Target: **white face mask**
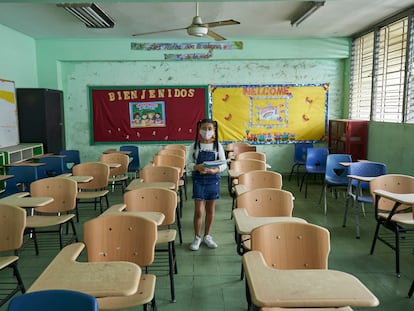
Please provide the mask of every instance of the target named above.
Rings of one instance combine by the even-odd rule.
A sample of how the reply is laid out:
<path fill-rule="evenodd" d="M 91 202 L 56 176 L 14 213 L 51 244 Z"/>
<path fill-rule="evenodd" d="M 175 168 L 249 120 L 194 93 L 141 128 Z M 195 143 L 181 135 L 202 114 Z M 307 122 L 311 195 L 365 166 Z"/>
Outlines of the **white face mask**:
<path fill-rule="evenodd" d="M 207 130 L 209 131 L 204 130 L 200 130 L 200 134 L 203 139 L 208 140 L 212 138 L 214 134 L 214 130 Z"/>

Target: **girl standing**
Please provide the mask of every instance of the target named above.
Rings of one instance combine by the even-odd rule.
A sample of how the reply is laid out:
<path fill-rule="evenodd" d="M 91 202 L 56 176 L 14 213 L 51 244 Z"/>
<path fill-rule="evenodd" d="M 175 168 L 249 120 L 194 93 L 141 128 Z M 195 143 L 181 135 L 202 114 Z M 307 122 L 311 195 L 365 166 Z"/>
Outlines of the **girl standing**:
<path fill-rule="evenodd" d="M 224 150 L 222 146 L 218 141 L 218 137 L 217 122 L 210 119 L 204 119 L 197 123 L 196 136 L 194 144 L 190 149 L 189 154 L 192 158 L 193 166 L 192 174 L 193 188 L 193 198 L 195 202 L 194 219 L 194 230 L 195 236 L 193 241 L 190 245 L 190 249 L 194 251 L 198 250 L 202 240 L 208 248 L 217 248 L 217 244 L 210 235 L 215 213 L 215 200 L 219 199 L 220 191 L 220 173 L 224 171 L 227 167 Z M 222 160 L 224 164 L 211 168 L 207 168 L 202 164 L 206 161 L 215 161 Z M 201 239 L 202 222 L 205 211 L 205 216 L 204 237 Z"/>

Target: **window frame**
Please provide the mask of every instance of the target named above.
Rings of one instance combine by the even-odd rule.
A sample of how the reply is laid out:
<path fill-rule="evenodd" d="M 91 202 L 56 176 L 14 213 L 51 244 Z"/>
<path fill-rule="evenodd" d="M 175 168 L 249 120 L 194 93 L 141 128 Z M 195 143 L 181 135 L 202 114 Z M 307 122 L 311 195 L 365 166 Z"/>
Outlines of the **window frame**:
<path fill-rule="evenodd" d="M 353 36 L 350 66 L 349 111 L 349 118 L 357 120 L 369 120 L 383 122 L 408 123 L 414 123 L 414 7 L 413 7 L 358 34 Z"/>

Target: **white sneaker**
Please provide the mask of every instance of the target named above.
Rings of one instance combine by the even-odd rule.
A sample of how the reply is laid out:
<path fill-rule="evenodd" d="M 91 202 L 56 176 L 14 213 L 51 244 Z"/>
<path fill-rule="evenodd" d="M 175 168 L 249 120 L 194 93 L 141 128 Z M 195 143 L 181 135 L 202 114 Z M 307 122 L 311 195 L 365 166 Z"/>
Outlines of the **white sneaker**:
<path fill-rule="evenodd" d="M 208 248 L 217 248 L 218 246 L 216 242 L 215 243 L 211 235 L 206 235 L 203 240 L 205 244 L 206 244 Z"/>
<path fill-rule="evenodd" d="M 201 238 L 199 236 L 195 236 L 195 237 L 193 241 L 190 245 L 189 247 L 192 251 L 196 251 L 198 250 L 201 243 Z"/>

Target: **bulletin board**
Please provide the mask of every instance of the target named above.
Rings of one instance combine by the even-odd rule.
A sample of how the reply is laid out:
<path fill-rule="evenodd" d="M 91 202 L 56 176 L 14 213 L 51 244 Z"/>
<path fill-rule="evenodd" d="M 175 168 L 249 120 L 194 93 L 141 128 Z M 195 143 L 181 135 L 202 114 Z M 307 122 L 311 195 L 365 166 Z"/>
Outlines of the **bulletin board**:
<path fill-rule="evenodd" d="M 91 143 L 125 142 L 137 142 L 156 143 L 172 141 L 194 141 L 197 122 L 206 117 L 208 106 L 208 86 L 121 86 L 89 86 L 91 113 Z"/>
<path fill-rule="evenodd" d="M 17 116 L 16 99 L 15 85 L 13 81 L 6 80 L 0 79 L 0 147 L 5 147 L 19 144 L 18 120 Z"/>
<path fill-rule="evenodd" d="M 267 144 L 290 143 L 300 141 L 320 141 L 326 136 L 328 117 L 328 101 L 329 83 L 306 85 L 302 84 L 246 85 L 212 85 L 209 89 L 209 103 L 212 116 L 218 123 L 220 140 L 225 142 L 240 141 L 247 141 L 252 144 Z"/>

